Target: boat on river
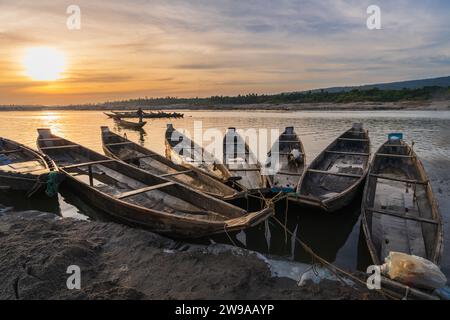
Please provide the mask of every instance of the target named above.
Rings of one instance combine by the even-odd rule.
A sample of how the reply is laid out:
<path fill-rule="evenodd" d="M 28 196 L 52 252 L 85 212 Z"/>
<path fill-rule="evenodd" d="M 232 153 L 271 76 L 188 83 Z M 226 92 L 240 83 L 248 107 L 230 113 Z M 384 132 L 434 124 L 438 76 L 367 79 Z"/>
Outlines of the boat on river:
<path fill-rule="evenodd" d="M 263 221 L 273 214 L 273 208 L 267 207 L 259 211 L 250 213 L 242 209 L 174 181 L 150 173 L 130 165 L 122 161 L 105 156 L 78 144 L 52 134 L 51 129 L 38 129 L 38 138 L 37 143 L 40 151 L 48 155 L 56 164 L 66 178 L 65 184 L 87 202 L 93 206 L 114 218 L 126 223 L 146 228 L 154 232 L 178 238 L 196 238 L 218 233 L 240 230 L 253 226 Z"/>
<path fill-rule="evenodd" d="M 106 155 L 123 161 L 147 171 L 151 173 L 191 187 L 197 190 L 223 200 L 231 200 L 245 196 L 245 192 L 239 192 L 205 173 L 196 167 L 186 167 L 175 163 L 163 156 L 110 131 L 108 127 L 102 127 L 102 137 L 103 149 Z"/>
<path fill-rule="evenodd" d="M 30 148 L 14 141 L 0 137 L 0 190 L 24 191 L 30 195 L 44 190 L 49 178 L 49 175 L 53 172 L 57 172 L 56 166 L 49 158 Z"/>
<path fill-rule="evenodd" d="M 353 127 L 334 140 L 329 146 L 314 159 L 305 171 L 301 179 L 297 188 L 297 192 L 289 195 L 289 200 L 293 202 L 321 209 L 328 212 L 334 212 L 350 204 L 362 186 L 368 172 L 370 155 L 370 142 L 368 131 L 363 129 L 362 124 L 353 124 Z"/>
<path fill-rule="evenodd" d="M 280 135 L 278 139 L 274 144 L 268 154 L 268 159 L 266 163 L 266 170 L 274 173 L 267 176 L 269 184 L 273 192 L 287 192 L 285 193 L 295 192 L 305 168 L 306 159 L 303 145 L 299 137 L 295 132 L 293 127 L 286 127 L 285 131 Z"/>
<path fill-rule="evenodd" d="M 381 265 L 390 252 L 399 252 L 424 258 L 438 265 L 442 254 L 443 244 L 443 230 L 442 221 L 429 179 L 421 162 L 411 146 L 404 142 L 401 134 L 391 134 L 388 141 L 379 148 L 373 159 L 365 187 L 362 204 L 362 225 L 368 248 L 374 264 Z"/>

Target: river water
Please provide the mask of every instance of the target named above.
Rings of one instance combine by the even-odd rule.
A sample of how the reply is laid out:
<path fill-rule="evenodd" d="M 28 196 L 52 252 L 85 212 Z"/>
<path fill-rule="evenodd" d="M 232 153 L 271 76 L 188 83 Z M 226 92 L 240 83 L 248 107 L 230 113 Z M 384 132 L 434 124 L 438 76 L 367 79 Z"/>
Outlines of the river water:
<path fill-rule="evenodd" d="M 355 122 L 363 122 L 370 135 L 373 152 L 386 140 L 387 134 L 391 132 L 403 132 L 407 142 L 414 141 L 417 154 L 423 162 L 432 184 L 444 222 L 445 241 L 442 268 L 445 274 L 450 278 L 450 234 L 449 230 L 450 214 L 450 111 L 405 111 L 317 112 L 199 111 L 180 111 L 186 113 L 183 119 L 161 119 L 149 120 L 143 133 L 120 129 L 101 112 L 93 111 L 29 112 L 0 112 L 0 136 L 14 140 L 35 148 L 36 128 L 49 127 L 56 134 L 102 153 L 100 127 L 104 125 L 121 134 L 126 133 L 129 139 L 136 141 L 157 152 L 164 154 L 164 135 L 167 123 L 171 122 L 177 128 L 184 128 L 193 131 L 194 121 L 201 121 L 203 129 L 214 128 L 224 132 L 228 127 L 283 130 L 287 126 L 294 126 L 304 145 L 308 163 L 331 142 Z M 364 269 L 369 261 L 363 238 L 360 232 L 359 197 L 352 206 L 337 214 L 330 215 L 293 207 L 287 207 L 281 202 L 277 207 L 277 217 L 298 237 L 309 244 L 317 253 L 328 260 L 348 269 Z M 225 236 L 214 237 L 211 241 L 233 243 L 275 257 L 309 263 L 311 259 L 280 226 L 270 221 L 247 232 Z M 56 202 L 43 199 L 20 199 L 7 194 L 0 194 L 0 203 L 13 206 L 19 209 L 37 209 L 54 213 L 63 216 L 83 219 L 92 218 L 103 218 L 100 214 L 85 204 L 73 194 L 65 192 Z"/>

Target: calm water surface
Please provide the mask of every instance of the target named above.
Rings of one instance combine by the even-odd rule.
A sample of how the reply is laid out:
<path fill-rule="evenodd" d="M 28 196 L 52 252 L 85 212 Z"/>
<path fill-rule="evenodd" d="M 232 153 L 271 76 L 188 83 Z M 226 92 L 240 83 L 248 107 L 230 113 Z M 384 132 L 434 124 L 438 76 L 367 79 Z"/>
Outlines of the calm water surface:
<path fill-rule="evenodd" d="M 244 129 L 248 128 L 283 129 L 287 126 L 294 126 L 296 131 L 300 135 L 307 153 L 307 161 L 310 162 L 318 153 L 355 122 L 363 122 L 370 134 L 373 151 L 386 140 L 388 132 L 403 132 L 408 142 L 414 141 L 416 151 L 424 164 L 433 186 L 444 221 L 445 243 L 442 266 L 445 273 L 450 277 L 450 234 L 449 230 L 450 214 L 450 112 L 426 111 L 324 112 L 237 112 L 183 111 L 186 118 L 173 120 L 161 119 L 149 120 L 144 133 L 118 129 L 112 120 L 107 118 L 102 112 L 90 111 L 69 111 L 55 112 L 0 112 L 0 136 L 12 139 L 35 148 L 36 128 L 49 127 L 56 134 L 102 153 L 99 126 L 105 125 L 122 134 L 127 133 L 128 138 L 134 141 L 139 141 L 145 146 L 164 155 L 164 136 L 166 125 L 169 121 L 177 128 L 193 129 L 193 121 L 202 121 L 203 129 L 216 128 L 224 132 L 230 126 Z M 287 208 L 283 202 L 277 205 L 277 218 L 300 238 L 310 244 L 316 252 L 325 258 L 349 269 L 364 268 L 368 261 L 367 251 L 360 233 L 360 221 L 359 214 L 360 198 L 353 205 L 338 214 L 328 215 L 291 206 Z M 267 254 L 303 262 L 311 262 L 310 258 L 281 227 L 271 220 L 265 224 L 248 231 L 230 235 L 232 240 L 225 236 L 215 237 L 214 241 L 231 242 Z M 0 194 L 0 203 L 14 206 L 19 209 L 36 209 L 53 212 L 62 216 L 82 218 L 101 218 L 100 214 L 85 204 L 75 195 L 65 192 L 58 200 L 38 199 L 27 200 L 14 198 L 9 195 Z"/>

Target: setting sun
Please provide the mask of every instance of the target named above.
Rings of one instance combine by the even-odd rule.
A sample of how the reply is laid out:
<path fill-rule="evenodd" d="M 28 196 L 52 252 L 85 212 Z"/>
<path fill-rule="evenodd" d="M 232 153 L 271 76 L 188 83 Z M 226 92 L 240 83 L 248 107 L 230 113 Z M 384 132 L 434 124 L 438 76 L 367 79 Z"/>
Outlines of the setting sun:
<path fill-rule="evenodd" d="M 26 75 L 32 79 L 38 81 L 53 81 L 57 80 L 61 78 L 61 74 L 65 69 L 65 59 L 64 54 L 57 50 L 52 48 L 42 47 L 37 47 L 35 48 L 31 48 L 26 51 L 23 61 L 23 66 L 25 70 Z"/>

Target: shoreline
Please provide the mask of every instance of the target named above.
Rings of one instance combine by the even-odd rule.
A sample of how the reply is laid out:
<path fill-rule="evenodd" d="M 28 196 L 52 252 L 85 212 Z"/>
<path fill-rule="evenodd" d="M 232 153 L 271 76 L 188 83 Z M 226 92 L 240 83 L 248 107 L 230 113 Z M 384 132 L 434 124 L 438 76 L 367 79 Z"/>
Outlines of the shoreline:
<path fill-rule="evenodd" d="M 441 111 L 450 110 L 450 100 L 438 100 L 436 101 L 413 101 L 391 102 L 363 102 L 341 103 L 311 103 L 255 104 L 233 105 L 193 105 L 179 104 L 160 106 L 122 106 L 118 105 L 112 106 L 101 105 L 95 106 L 90 105 L 68 106 L 0 106 L 0 112 L 15 111 L 99 111 L 122 110 L 134 110 L 140 107 L 145 111 L 170 110 L 203 111 L 253 111 L 258 110 L 265 111 L 380 111 L 397 110 L 432 111 Z"/>
<path fill-rule="evenodd" d="M 188 299 L 231 299 L 236 300 L 247 299 L 270 300 L 275 299 L 290 300 L 329 299 L 382 299 L 379 294 L 364 288 L 356 288 L 325 277 L 317 284 L 307 277 L 301 286 L 291 278 L 307 274 L 307 265 L 289 262 L 280 267 L 281 262 L 244 249 L 223 245 L 193 245 L 169 239 L 150 232 L 110 222 L 84 221 L 58 217 L 52 214 L 35 211 L 16 212 L 7 209 L 0 213 L 0 261 L 0 299 Z M 69 275 L 66 268 L 71 265 L 78 265 L 81 271 L 81 290 L 68 290 L 66 284 Z"/>

